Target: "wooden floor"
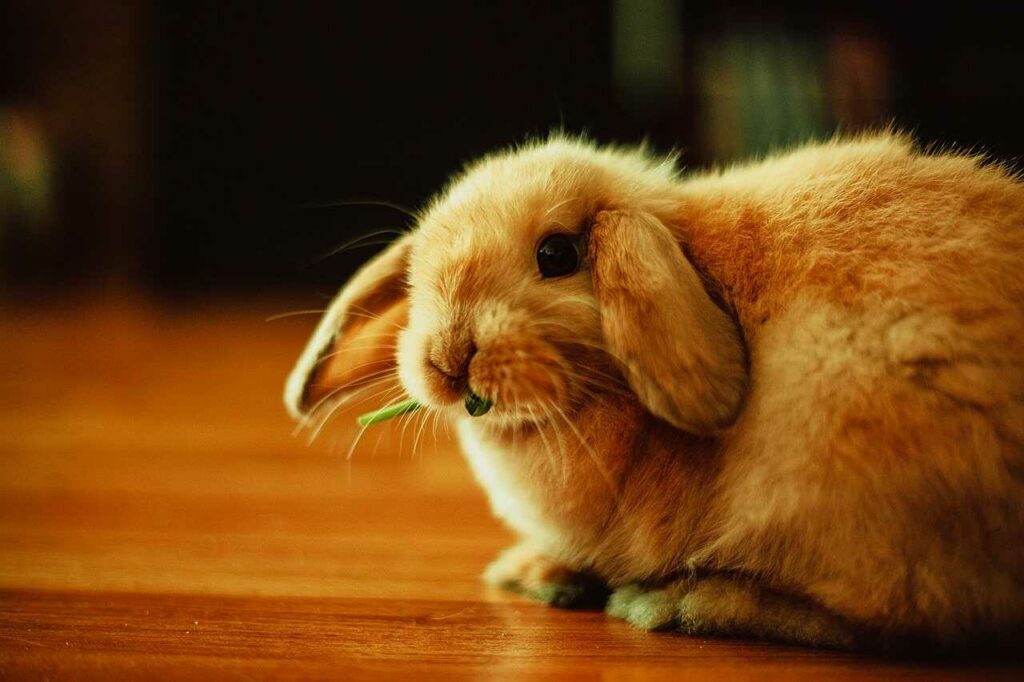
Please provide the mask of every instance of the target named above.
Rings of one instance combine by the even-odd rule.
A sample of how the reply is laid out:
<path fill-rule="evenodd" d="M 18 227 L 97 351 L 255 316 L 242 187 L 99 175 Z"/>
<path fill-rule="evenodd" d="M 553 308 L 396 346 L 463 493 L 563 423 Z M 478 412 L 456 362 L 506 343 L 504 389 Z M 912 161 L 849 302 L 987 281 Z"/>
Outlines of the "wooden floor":
<path fill-rule="evenodd" d="M 600 613 L 556 611 L 487 589 L 477 579 L 483 567 L 511 538 L 489 515 L 484 500 L 444 432 L 383 427 L 367 434 L 347 459 L 354 432 L 350 414 L 340 415 L 312 446 L 294 435 L 279 398 L 282 381 L 315 319 L 308 316 L 264 321 L 287 306 L 249 301 L 176 309 L 128 303 L 9 309 L 0 317 L 0 678 L 119 679 L 431 677 L 635 679 L 652 675 L 675 679 L 1021 679 L 1024 669 L 1003 665 L 919 665 L 761 644 L 639 632 Z"/>

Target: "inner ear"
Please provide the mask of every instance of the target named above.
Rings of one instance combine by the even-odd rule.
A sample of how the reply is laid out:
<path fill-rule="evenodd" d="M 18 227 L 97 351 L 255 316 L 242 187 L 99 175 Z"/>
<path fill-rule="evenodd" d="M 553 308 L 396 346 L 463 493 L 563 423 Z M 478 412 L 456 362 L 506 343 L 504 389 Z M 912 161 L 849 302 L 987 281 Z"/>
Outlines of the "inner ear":
<path fill-rule="evenodd" d="M 395 381 L 397 335 L 406 325 L 408 316 L 407 273 L 409 254 L 413 233 L 407 233 L 394 242 L 360 269 L 339 292 L 318 325 L 287 381 L 285 392 L 285 402 L 293 417 L 301 418 L 327 399 L 341 399 L 372 384 Z"/>
<path fill-rule="evenodd" d="M 408 300 L 401 297 L 375 317 L 367 317 L 335 334 L 306 378 L 303 405 L 307 411 L 331 395 L 347 394 L 360 388 L 387 380 L 397 367 L 396 350 L 398 332 L 406 326 L 408 315 Z"/>

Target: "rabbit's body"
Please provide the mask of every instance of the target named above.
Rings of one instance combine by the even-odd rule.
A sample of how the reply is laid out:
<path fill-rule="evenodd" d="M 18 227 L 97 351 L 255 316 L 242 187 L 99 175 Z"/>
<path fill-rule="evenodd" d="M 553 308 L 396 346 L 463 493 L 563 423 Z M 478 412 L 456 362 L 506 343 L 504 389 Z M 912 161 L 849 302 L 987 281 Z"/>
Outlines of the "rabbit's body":
<path fill-rule="evenodd" d="M 1024 186 L 974 157 L 918 154 L 903 138 L 888 136 L 814 146 L 759 164 L 682 181 L 653 174 L 633 186 L 630 204 L 608 196 L 611 180 L 575 179 L 566 195 L 596 195 L 581 211 L 589 218 L 590 278 L 571 293 L 596 297 L 599 323 L 581 308 L 562 317 L 583 328 L 579 364 L 607 377 L 621 372 L 633 390 L 573 390 L 574 373 L 556 381 L 565 354 L 539 350 L 540 362 L 501 365 L 504 384 L 491 383 L 499 405 L 533 397 L 528 389 L 505 386 L 550 384 L 559 401 L 540 404 L 544 418 L 462 419 L 458 427 L 464 449 L 495 510 L 524 540 L 491 567 L 488 579 L 556 603 L 573 602 L 572 586 L 583 573 L 596 575 L 613 589 L 608 611 L 646 627 L 678 626 L 687 631 L 749 635 L 838 647 L 909 640 L 960 642 L 1019 632 L 1024 612 Z M 473 170 L 430 214 L 439 225 L 466 198 L 506 178 Z M 666 243 L 670 236 L 732 317 L 746 348 L 745 362 L 735 353 L 728 321 L 699 292 L 696 277 Z M 487 384 L 493 374 L 482 362 L 469 366 L 470 381 Z M 419 304 L 416 278 L 426 266 L 412 265 L 412 329 Z M 423 392 L 422 380 L 402 368 L 407 389 Z M 642 334 L 631 333 L 622 318 L 636 314 Z M 609 352 L 585 356 L 602 339 Z M 503 322 L 502 333 L 514 337 L 519 327 Z"/>

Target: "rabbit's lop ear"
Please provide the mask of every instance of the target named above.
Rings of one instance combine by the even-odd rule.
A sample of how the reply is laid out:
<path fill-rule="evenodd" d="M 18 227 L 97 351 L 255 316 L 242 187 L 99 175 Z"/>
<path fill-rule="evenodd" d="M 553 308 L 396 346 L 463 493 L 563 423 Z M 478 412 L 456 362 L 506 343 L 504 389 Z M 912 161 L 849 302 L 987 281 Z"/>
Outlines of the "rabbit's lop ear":
<path fill-rule="evenodd" d="M 630 385 L 649 411 L 679 428 L 697 434 L 711 434 L 732 422 L 740 409 L 747 378 L 743 345 L 734 321 L 713 302 L 669 229 L 653 215 L 635 212 L 603 211 L 597 215 L 590 236 L 588 249 L 606 346 L 624 371 Z"/>
<path fill-rule="evenodd" d="M 406 325 L 408 308 L 406 276 L 411 239 L 411 233 L 402 236 L 360 269 L 346 284 L 332 302 L 287 380 L 284 398 L 290 413 L 300 419 L 325 398 L 341 398 L 354 390 L 386 377 L 396 366 L 395 346 L 397 333 Z"/>

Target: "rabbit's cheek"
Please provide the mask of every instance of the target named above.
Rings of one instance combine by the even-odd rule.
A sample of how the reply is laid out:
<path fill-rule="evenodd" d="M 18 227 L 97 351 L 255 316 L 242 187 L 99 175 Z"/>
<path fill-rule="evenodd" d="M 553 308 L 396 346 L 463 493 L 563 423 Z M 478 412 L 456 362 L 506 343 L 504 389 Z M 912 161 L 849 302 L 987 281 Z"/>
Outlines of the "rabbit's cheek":
<path fill-rule="evenodd" d="M 469 369 L 469 380 L 471 388 L 477 393 L 493 401 L 497 409 L 503 412 L 514 412 L 520 416 L 529 417 L 531 412 L 539 417 L 551 411 L 552 407 L 564 404 L 568 391 L 566 367 L 561 355 L 551 346 L 541 341 L 525 340 L 513 343 L 504 343 L 481 349 L 474 357 Z"/>
<path fill-rule="evenodd" d="M 405 329 L 398 337 L 398 373 L 402 384 L 408 394 L 422 403 L 438 407 L 459 402 L 464 398 L 464 389 L 459 394 L 449 378 L 439 372 L 430 362 L 428 351 L 429 347 L 427 340 L 429 336 L 411 329 Z"/>

